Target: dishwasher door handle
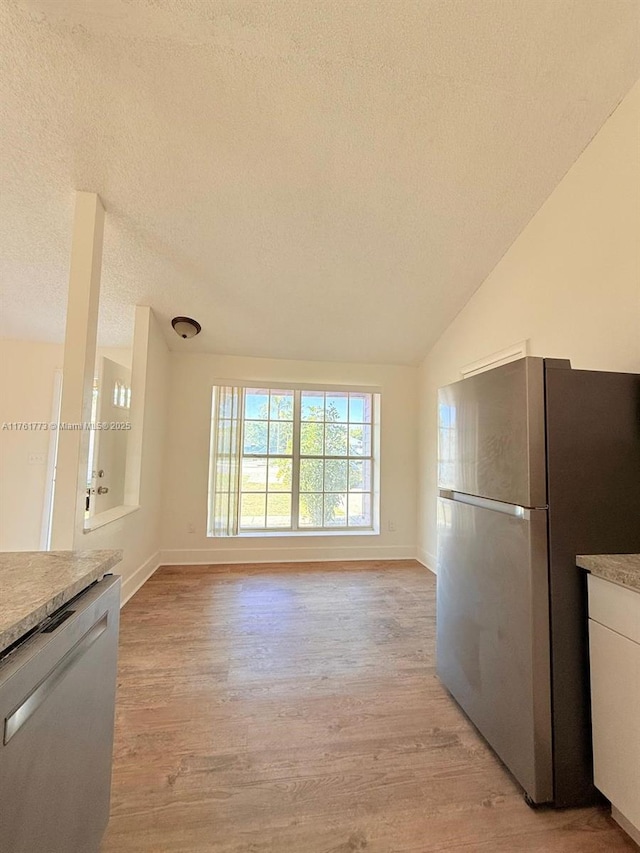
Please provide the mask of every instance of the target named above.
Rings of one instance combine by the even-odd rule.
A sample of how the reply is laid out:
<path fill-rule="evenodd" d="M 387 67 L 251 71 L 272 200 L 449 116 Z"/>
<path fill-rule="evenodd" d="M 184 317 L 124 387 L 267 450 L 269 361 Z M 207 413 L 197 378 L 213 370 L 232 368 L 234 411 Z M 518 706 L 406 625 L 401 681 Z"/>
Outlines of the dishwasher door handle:
<path fill-rule="evenodd" d="M 87 631 L 57 663 L 54 667 L 15 709 L 5 718 L 3 743 L 6 745 L 10 740 L 47 699 L 75 663 L 79 660 L 107 629 L 108 621 L 108 615 L 106 611 L 101 618 Z"/>

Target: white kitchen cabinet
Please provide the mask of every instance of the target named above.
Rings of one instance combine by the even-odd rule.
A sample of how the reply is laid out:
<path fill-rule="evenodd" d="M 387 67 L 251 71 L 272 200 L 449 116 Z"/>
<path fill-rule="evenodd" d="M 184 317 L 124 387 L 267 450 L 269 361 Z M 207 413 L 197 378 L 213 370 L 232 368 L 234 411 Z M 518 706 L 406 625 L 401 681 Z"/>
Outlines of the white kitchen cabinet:
<path fill-rule="evenodd" d="M 593 726 L 594 772 L 595 784 L 612 803 L 612 815 L 635 840 L 640 844 L 640 592 L 589 574 L 589 629 Z"/>

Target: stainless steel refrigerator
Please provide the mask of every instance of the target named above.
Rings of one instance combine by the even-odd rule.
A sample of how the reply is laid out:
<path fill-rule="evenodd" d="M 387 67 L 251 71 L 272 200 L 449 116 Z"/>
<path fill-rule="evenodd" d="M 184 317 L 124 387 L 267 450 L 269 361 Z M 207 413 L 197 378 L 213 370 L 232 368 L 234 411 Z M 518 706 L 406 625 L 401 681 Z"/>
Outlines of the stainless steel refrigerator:
<path fill-rule="evenodd" d="M 439 677 L 524 790 L 529 804 L 582 805 L 593 801 L 597 795 L 592 782 L 586 598 L 586 576 L 574 565 L 577 553 L 640 553 L 640 375 L 573 370 L 568 361 L 527 357 L 449 385 L 438 392 L 438 458 L 437 669 Z"/>

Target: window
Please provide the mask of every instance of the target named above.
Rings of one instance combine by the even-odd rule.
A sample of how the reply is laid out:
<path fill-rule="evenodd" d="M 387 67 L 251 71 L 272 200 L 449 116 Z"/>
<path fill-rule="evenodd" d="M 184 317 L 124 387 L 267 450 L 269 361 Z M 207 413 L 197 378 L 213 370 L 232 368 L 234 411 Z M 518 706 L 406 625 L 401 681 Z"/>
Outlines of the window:
<path fill-rule="evenodd" d="M 113 406 L 120 408 L 130 408 L 131 404 L 131 388 L 123 382 L 119 380 L 116 380 L 113 389 L 112 400 Z"/>
<path fill-rule="evenodd" d="M 209 517 L 209 536 L 225 536 L 262 532 L 362 531 L 374 529 L 376 411 L 379 394 L 360 390 L 341 390 L 215 386 L 213 395 Z"/>

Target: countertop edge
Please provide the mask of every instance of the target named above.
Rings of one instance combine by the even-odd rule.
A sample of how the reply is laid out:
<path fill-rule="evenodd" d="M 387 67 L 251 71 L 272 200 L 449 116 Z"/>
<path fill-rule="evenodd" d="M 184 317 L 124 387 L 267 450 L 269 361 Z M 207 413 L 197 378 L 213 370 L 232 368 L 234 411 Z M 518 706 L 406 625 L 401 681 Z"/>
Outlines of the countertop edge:
<path fill-rule="evenodd" d="M 636 592 L 640 593 L 640 554 L 607 554 L 603 555 L 579 555 L 575 558 L 577 566 L 595 576 Z"/>
<path fill-rule="evenodd" d="M 99 580 L 122 560 L 122 550 L 113 550 L 96 565 L 72 582 L 66 585 L 51 597 L 45 604 L 41 604 L 28 614 L 15 623 L 11 627 L 0 632 L 0 654 L 49 616 L 85 589 L 95 581 Z"/>

